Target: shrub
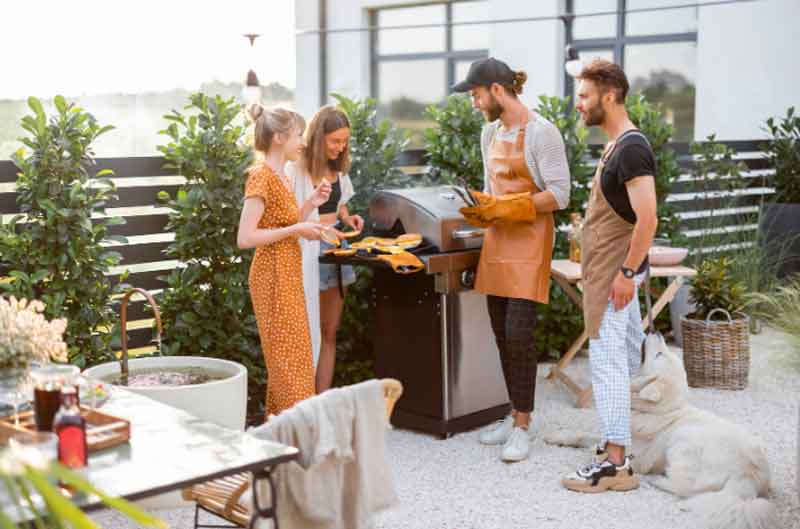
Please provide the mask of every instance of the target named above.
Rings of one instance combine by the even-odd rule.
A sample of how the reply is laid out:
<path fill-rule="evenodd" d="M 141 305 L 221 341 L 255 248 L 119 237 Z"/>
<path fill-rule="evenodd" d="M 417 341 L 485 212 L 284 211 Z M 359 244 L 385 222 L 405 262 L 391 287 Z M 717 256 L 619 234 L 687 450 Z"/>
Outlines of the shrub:
<path fill-rule="evenodd" d="M 399 168 L 395 167 L 395 159 L 408 146 L 408 140 L 390 121 L 385 119 L 376 124 L 376 101 L 370 98 L 355 100 L 336 94 L 330 94 L 338 103 L 338 107 L 347 115 L 351 126 L 350 150 L 351 164 L 349 175 L 354 187 L 355 195 L 348 205 L 350 212 L 365 215 L 372 195 L 380 189 L 403 187 L 409 184 L 409 179 Z"/>
<path fill-rule="evenodd" d="M 163 191 L 158 197 L 171 209 L 166 230 L 175 232 L 175 240 L 166 250 L 168 256 L 183 263 L 164 278 L 168 286 L 160 297 L 164 330 L 163 352 L 172 355 L 200 355 L 236 361 L 248 368 L 248 410 L 251 415 L 261 413 L 265 396 L 266 373 L 248 287 L 249 266 L 252 259 L 252 250 L 239 250 L 236 243 L 237 228 L 243 200 L 246 171 L 252 160 L 250 149 L 242 142 L 245 132 L 240 107 L 234 99 L 212 98 L 197 92 L 191 96 L 185 112 L 174 111 L 163 117 L 171 123 L 161 132 L 169 137 L 169 143 L 158 147 L 165 157 L 165 166 L 184 176 L 186 181 L 173 198 Z"/>
<path fill-rule="evenodd" d="M 569 214 L 575 211 L 583 213 L 588 198 L 589 190 L 588 185 L 592 175 L 591 169 L 586 163 L 588 130 L 580 124 L 580 116 L 571 104 L 569 98 L 549 97 L 541 96 L 536 110 L 541 115 L 553 123 L 558 129 L 564 139 L 567 160 L 571 177 L 571 190 L 570 203 L 568 207 L 555 213 L 555 223 L 557 228 L 554 258 L 563 259 L 569 256 L 569 242 L 566 232 L 560 231 L 559 227 L 569 225 Z M 557 358 L 565 352 L 574 339 L 581 332 L 583 324 L 581 309 L 574 304 L 557 284 L 551 280 L 550 303 L 538 307 L 538 321 L 535 333 L 536 347 L 539 354 Z"/>
<path fill-rule="evenodd" d="M 11 266 L 11 282 L 0 285 L 5 292 L 18 298 L 37 299 L 46 304 L 44 315 L 47 319 L 64 318 L 68 321 L 65 335 L 69 360 L 82 368 L 112 359 L 111 344 L 115 315 L 110 304 L 113 290 L 109 270 L 121 261 L 120 254 L 106 248 L 103 244 L 110 241 L 125 242 L 125 237 L 108 235 L 109 226 L 124 224 L 124 219 L 106 216 L 105 206 L 117 197 L 115 185 L 108 177 L 114 174 L 110 169 L 96 170 L 92 142 L 114 127 L 100 125 L 92 115 L 57 95 L 54 99 L 55 114 L 48 118 L 40 101 L 32 96 L 27 103 L 33 114 L 22 118 L 22 128 L 29 134 L 20 140 L 28 150 L 21 148 L 12 157 L 20 171 L 17 181 L 17 201 L 21 214 L 14 217 L 0 230 L 0 253 Z"/>
<path fill-rule="evenodd" d="M 350 151 L 352 165 L 349 173 L 356 193 L 348 206 L 351 212 L 366 215 L 370 199 L 375 192 L 381 189 L 403 187 L 412 183 L 394 164 L 397 155 L 408 145 L 408 140 L 386 119 L 376 124 L 375 101 L 371 99 L 353 100 L 333 93 L 341 109 L 347 116 L 351 125 Z M 334 384 L 341 385 L 355 383 L 375 376 L 372 338 L 370 332 L 372 314 L 370 300 L 372 273 L 364 267 L 356 267 L 357 282 L 349 287 L 339 330 L 337 334 L 337 359 L 334 376 Z"/>
<path fill-rule="evenodd" d="M 681 170 L 677 160 L 677 155 L 668 145 L 674 134 L 674 127 L 663 119 L 661 104 L 651 104 L 641 93 L 627 98 L 626 106 L 630 119 L 641 131 L 647 138 L 654 152 L 656 161 L 656 176 L 655 181 L 659 207 L 658 209 L 659 223 L 657 237 L 667 238 L 679 245 L 683 239 L 680 233 L 679 220 L 670 204 L 666 199 L 671 192 L 674 184 L 680 176 Z"/>
<path fill-rule="evenodd" d="M 437 183 L 456 184 L 458 177 L 464 177 L 470 189 L 483 189 L 483 179 L 484 169 L 480 141 L 482 128 L 485 122 L 482 114 L 473 108 L 470 98 L 462 95 L 452 95 L 447 98 L 444 106 L 440 108 L 435 105 L 431 105 L 425 109 L 425 116 L 435 122 L 437 126 L 424 131 L 426 156 L 430 169 L 430 175 Z"/>
<path fill-rule="evenodd" d="M 764 149 L 767 154 L 770 163 L 775 169 L 774 185 L 775 189 L 775 202 L 782 203 L 800 203 L 800 116 L 795 115 L 795 107 L 789 107 L 787 115 L 778 122 L 773 118 L 769 118 L 766 122 L 767 130 L 771 138 L 771 142 L 765 145 Z"/>

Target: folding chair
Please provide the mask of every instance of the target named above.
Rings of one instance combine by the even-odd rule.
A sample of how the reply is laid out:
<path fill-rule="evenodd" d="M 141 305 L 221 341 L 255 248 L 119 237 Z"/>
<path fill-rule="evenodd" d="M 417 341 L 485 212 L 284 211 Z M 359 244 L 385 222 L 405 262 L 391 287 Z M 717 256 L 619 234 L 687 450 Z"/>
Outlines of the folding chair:
<path fill-rule="evenodd" d="M 183 500 L 195 502 L 194 528 L 213 528 L 246 527 L 250 524 L 250 514 L 247 507 L 239 502 L 240 498 L 251 484 L 251 473 L 246 472 L 196 485 L 182 491 Z M 404 386 L 396 379 L 382 379 L 383 395 L 386 407 L 386 418 L 390 417 L 396 402 L 402 394 Z M 215 525 L 199 524 L 199 518 L 200 510 L 224 519 L 233 525 Z"/>

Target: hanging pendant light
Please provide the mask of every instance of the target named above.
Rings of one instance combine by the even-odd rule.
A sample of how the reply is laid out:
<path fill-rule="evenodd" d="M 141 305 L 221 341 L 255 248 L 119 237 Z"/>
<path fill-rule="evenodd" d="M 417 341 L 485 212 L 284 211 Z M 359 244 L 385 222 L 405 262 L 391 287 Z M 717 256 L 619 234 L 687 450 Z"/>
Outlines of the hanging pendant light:
<path fill-rule="evenodd" d="M 255 61 L 254 43 L 259 34 L 251 33 L 247 33 L 244 35 L 250 42 L 249 62 L 251 66 L 247 73 L 244 86 L 242 90 L 242 100 L 245 105 L 249 105 L 255 103 L 260 102 L 262 98 L 262 90 L 257 75 L 253 69 L 253 65 Z"/>

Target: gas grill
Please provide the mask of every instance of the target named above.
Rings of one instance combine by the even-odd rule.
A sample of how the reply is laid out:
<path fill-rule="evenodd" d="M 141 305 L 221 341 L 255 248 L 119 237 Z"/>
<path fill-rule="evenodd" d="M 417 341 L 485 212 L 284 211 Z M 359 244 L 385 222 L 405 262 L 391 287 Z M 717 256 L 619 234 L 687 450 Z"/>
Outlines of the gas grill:
<path fill-rule="evenodd" d="M 392 420 L 396 426 L 422 430 L 445 437 L 502 418 L 508 409 L 508 397 L 489 320 L 485 297 L 472 289 L 484 231 L 467 225 L 458 210 L 465 203 L 450 186 L 380 191 L 374 196 L 369 207 L 369 233 L 378 236 L 395 236 L 405 233 L 421 233 L 424 242 L 412 251 L 425 265 L 425 271 L 407 275 L 397 274 L 383 262 L 357 256 L 345 257 L 323 256 L 320 262 L 374 266 L 374 278 L 371 301 L 374 312 L 374 348 L 377 376 L 400 379 L 404 386 L 404 394 L 395 407 Z"/>

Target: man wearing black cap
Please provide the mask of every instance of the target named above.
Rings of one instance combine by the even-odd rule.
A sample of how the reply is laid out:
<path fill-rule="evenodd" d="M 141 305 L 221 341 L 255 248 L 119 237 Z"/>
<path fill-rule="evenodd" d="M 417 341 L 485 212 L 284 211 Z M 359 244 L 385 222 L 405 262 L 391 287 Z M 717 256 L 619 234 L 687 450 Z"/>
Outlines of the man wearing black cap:
<path fill-rule="evenodd" d="M 512 406 L 511 414 L 480 434 L 480 443 L 503 446 L 501 457 L 504 461 L 521 461 L 528 457 L 530 442 L 529 430 L 534 404 L 537 357 L 533 336 L 536 323 L 536 304 L 549 302 L 550 266 L 554 241 L 553 211 L 566 207 L 569 201 L 570 178 L 563 140 L 557 128 L 544 118 L 525 106 L 518 97 L 527 78 L 525 72 L 512 70 L 503 62 L 492 57 L 472 63 L 466 79 L 454 87 L 455 92 L 470 92 L 474 107 L 482 111 L 488 122 L 482 130 L 481 145 L 484 167 L 484 193 L 472 192 L 479 205 L 462 209 L 465 219 L 472 224 L 486 228 L 475 286 L 476 290 L 486 295 L 491 324 L 499 351 L 502 368 Z"/>

